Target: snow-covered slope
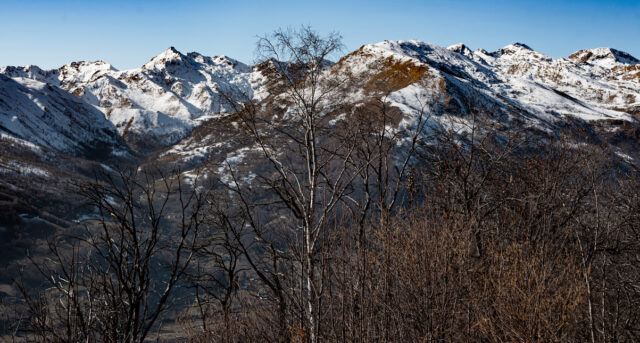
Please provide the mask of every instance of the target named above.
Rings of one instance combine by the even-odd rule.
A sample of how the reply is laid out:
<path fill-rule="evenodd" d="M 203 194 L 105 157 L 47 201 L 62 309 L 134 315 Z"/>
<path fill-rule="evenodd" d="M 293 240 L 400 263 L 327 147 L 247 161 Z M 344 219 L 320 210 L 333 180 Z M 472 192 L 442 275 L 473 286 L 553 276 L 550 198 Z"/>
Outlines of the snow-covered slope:
<path fill-rule="evenodd" d="M 569 56 L 568 59 L 584 64 L 597 65 L 606 68 L 613 68 L 621 64 L 640 64 L 639 60 L 625 52 L 610 48 L 598 48 L 594 49 L 589 49 L 577 51 Z"/>
<path fill-rule="evenodd" d="M 58 151 L 77 156 L 85 156 L 97 153 L 117 153 L 126 150 L 113 124 L 106 120 L 103 114 L 91 106 L 59 88 L 36 80 L 19 77 L 10 78 L 0 74 L 0 134 L 29 142 Z"/>
<path fill-rule="evenodd" d="M 29 232 L 28 225 L 22 218 L 43 218 L 49 223 L 60 225 L 74 215 L 82 201 L 68 188 L 75 182 L 80 182 L 92 176 L 93 170 L 100 169 L 101 164 L 119 164 L 135 158 L 112 123 L 96 108 L 58 87 L 32 79 L 17 76 L 12 78 L 0 74 L 0 225 L 20 233 Z M 26 72 L 38 72 L 40 77 L 51 76 L 31 66 Z"/>

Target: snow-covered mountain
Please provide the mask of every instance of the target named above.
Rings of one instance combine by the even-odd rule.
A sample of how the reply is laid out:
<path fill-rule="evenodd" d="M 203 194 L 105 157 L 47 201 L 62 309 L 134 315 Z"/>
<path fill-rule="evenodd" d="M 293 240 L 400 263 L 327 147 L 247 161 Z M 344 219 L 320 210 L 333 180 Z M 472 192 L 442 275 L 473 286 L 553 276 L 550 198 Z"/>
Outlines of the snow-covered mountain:
<path fill-rule="evenodd" d="M 577 63 L 570 59 L 553 59 L 535 51 L 520 43 L 509 45 L 490 54 L 481 50 L 473 52 L 462 44 L 452 46 L 447 49 L 423 42 L 413 41 L 385 42 L 365 46 L 347 58 L 353 69 L 368 63 L 375 63 L 368 69 L 379 70 L 382 58 L 397 64 L 406 64 L 425 69 L 425 77 L 438 80 L 442 92 L 456 101 L 462 107 L 468 107 L 469 103 L 477 102 L 472 107 L 480 106 L 479 99 L 503 105 L 493 110 L 514 113 L 518 112 L 542 123 L 552 123 L 572 117 L 584 120 L 608 120 L 612 119 L 633 120 L 630 113 L 640 100 L 634 97 L 640 92 L 640 82 L 628 71 L 637 66 L 615 61 L 609 69 L 598 65 L 585 65 Z M 365 63 L 359 56 L 367 56 Z M 349 61 L 358 57 L 360 61 Z"/>
<path fill-rule="evenodd" d="M 399 105 L 411 107 L 409 93 L 417 91 L 419 78 L 426 101 L 437 106 L 431 110 L 453 114 L 473 108 L 494 114 L 526 116 L 532 126 L 546 127 L 562 120 L 631 120 L 640 114 L 640 63 L 633 56 L 615 49 L 603 48 L 579 51 L 566 58 L 555 59 L 533 50 L 525 44 L 515 43 L 491 53 L 481 49 L 473 51 L 462 43 L 446 48 L 419 41 L 385 42 L 366 45 L 348 55 L 328 70 L 357 78 L 361 81 L 351 84 L 351 89 L 345 89 L 346 101 L 356 102 L 380 90 L 400 92 L 389 97 Z M 72 62 L 57 69 L 45 71 L 35 66 L 1 68 L 0 73 L 15 80 L 33 79 L 66 91 L 102 112 L 133 147 L 147 151 L 177 143 L 204 121 L 226 115 L 232 108 L 227 97 L 249 101 L 262 101 L 273 91 L 274 78 L 269 69 L 269 62 L 256 66 L 250 66 L 224 56 L 204 56 L 195 52 L 184 54 L 171 47 L 137 69 L 118 71 L 106 62 Z M 405 68 L 415 74 L 402 76 L 397 68 Z M 430 87 L 424 87 L 425 80 L 430 80 Z"/>
<path fill-rule="evenodd" d="M 640 104 L 640 65 L 630 55 L 611 49 L 596 49 L 588 56 L 606 56 L 592 60 L 579 58 L 574 54 L 567 58 L 555 59 L 534 51 L 525 44 L 515 43 L 493 52 L 481 50 L 472 51 L 462 43 L 446 48 L 419 41 L 387 41 L 363 46 L 344 57 L 324 72 L 344 79 L 340 105 L 332 115 L 336 121 L 346 118 L 354 108 L 383 98 L 404 115 L 397 126 L 411 126 L 416 113 L 427 111 L 434 123 L 449 124 L 451 117 L 461 124 L 470 119 L 469 114 L 474 113 L 502 127 L 518 124 L 547 135 L 569 128 L 581 128 L 590 133 L 590 138 L 612 143 L 612 149 L 622 156 L 640 157 L 640 146 L 637 133 L 640 126 L 638 109 Z M 190 137 L 167 149 L 161 156 L 168 159 L 176 159 L 190 164 L 205 165 L 209 162 L 213 170 L 217 164 L 233 160 L 236 165 L 244 159 L 249 162 L 250 147 L 239 143 L 238 123 L 231 118 L 223 122 L 216 121 L 198 128 Z M 278 101 L 279 97 L 271 97 L 265 100 L 265 107 Z M 608 64 L 600 63 L 606 58 Z"/>
<path fill-rule="evenodd" d="M 528 46 L 521 44 L 512 44 L 493 53 L 487 53 L 481 50 L 471 53 L 468 57 L 480 63 L 489 65 L 508 77 L 515 77 L 535 82 L 566 94 L 584 103 L 589 107 L 604 115 L 616 115 L 607 111 L 622 112 L 634 115 L 640 115 L 640 61 L 628 54 L 611 48 L 601 48 L 577 51 L 566 58 L 554 59 L 532 50 Z"/>
<path fill-rule="evenodd" d="M 120 71 L 103 61 L 70 63 L 53 70 L 43 70 L 35 66 L 0 68 L 0 172 L 0 214 L 3 206 L 2 194 L 8 194 L 14 209 L 16 200 L 34 193 L 34 187 L 41 189 L 89 174 L 91 168 L 107 169 L 123 161 L 141 163 L 149 159 L 155 162 L 183 162 L 185 173 L 197 166 L 218 174 L 226 164 L 243 169 L 249 181 L 252 169 L 260 167 L 252 164 L 253 147 L 241 129 L 230 101 L 254 102 L 264 109 L 286 114 L 288 104 L 280 86 L 281 75 L 276 72 L 277 60 L 251 66 L 224 56 L 204 56 L 195 52 L 184 54 L 171 47 L 139 68 Z M 481 49 L 473 51 L 462 43 L 446 48 L 419 41 L 385 41 L 363 46 L 333 64 L 328 63 L 322 71 L 328 76 L 341 78 L 338 105 L 330 114 L 332 124 L 348 118 L 354 110 L 384 99 L 397 113 L 396 127 L 413 126 L 416 114 L 425 110 L 433 124 L 451 125 L 451 117 L 460 125 L 477 115 L 503 128 L 518 124 L 546 136 L 567 128 L 582 128 L 589 138 L 576 138 L 576 143 L 608 144 L 614 152 L 632 162 L 640 159 L 640 62 L 629 54 L 610 48 L 581 50 L 565 58 L 552 58 L 517 42 L 491 53 Z"/>
<path fill-rule="evenodd" d="M 62 89 L 72 94 L 103 112 L 105 117 L 112 122 L 124 138 L 135 145 L 150 148 L 172 144 L 184 137 L 204 119 L 224 114 L 232 108 L 225 98 L 230 96 L 229 92 L 241 92 L 243 96 L 252 101 L 260 100 L 267 95 L 266 89 L 267 79 L 255 68 L 224 56 L 207 57 L 196 53 L 183 54 L 171 47 L 137 69 L 118 71 L 109 64 L 102 61 L 90 62 L 73 62 L 54 70 L 44 71 L 35 66 L 19 67 L 5 67 L 0 69 L 0 73 L 12 78 L 31 78 Z"/>
<path fill-rule="evenodd" d="M 112 123 L 106 119 L 103 113 L 83 100 L 52 84 L 20 76 L 10 78 L 0 73 L 0 227 L 4 228 L 6 234 L 0 239 L 10 243 L 11 249 L 16 250 L 24 249 L 23 245 L 15 245 L 11 237 L 34 236 L 44 228 L 59 226 L 74 215 L 81 203 L 78 197 L 68 190 L 71 184 L 90 178 L 93 170 L 101 168 L 101 164 L 116 164 L 134 158 L 134 154 L 127 146 Z M 38 73 L 39 79 L 45 79 L 48 74 L 34 67 L 25 68 L 25 73 Z M 6 245 L 1 249 L 10 249 Z"/>
<path fill-rule="evenodd" d="M 11 227 L 21 232 L 29 226 L 30 218 L 38 218 L 34 223 L 50 225 L 67 225 L 77 218 L 80 203 L 68 188 L 72 184 L 93 176 L 94 170 L 112 172 L 115 167 L 140 163 L 147 158 L 146 153 L 168 146 L 189 135 L 192 130 L 210 119 L 225 117 L 232 107 L 226 97 L 255 102 L 267 96 L 267 89 L 274 86 L 273 78 L 264 77 L 262 72 L 269 72 L 269 63 L 253 67 L 224 56 L 210 57 L 195 53 L 183 54 L 170 47 L 138 69 L 119 71 L 106 62 L 74 62 L 52 70 L 43 70 L 36 66 L 0 68 L 0 229 L 12 231 Z"/>

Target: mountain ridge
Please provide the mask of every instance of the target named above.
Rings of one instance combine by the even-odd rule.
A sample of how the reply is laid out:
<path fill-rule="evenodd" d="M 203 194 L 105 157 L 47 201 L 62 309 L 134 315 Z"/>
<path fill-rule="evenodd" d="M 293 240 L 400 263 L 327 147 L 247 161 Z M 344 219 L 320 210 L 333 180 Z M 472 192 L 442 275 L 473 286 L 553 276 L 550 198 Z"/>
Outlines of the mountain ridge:
<path fill-rule="evenodd" d="M 603 48 L 581 50 L 565 58 L 554 59 L 534 50 L 526 44 L 517 42 L 491 52 L 480 49 L 473 51 L 462 42 L 447 48 L 416 40 L 400 40 L 367 44 L 345 56 L 335 65 L 327 64 L 326 68 L 337 73 L 361 73 L 360 77 L 369 78 L 368 87 L 363 84 L 354 87 L 380 88 L 385 79 L 370 83 L 381 75 L 397 72 L 389 69 L 400 68 L 416 69 L 417 74 L 397 84 L 395 91 L 410 86 L 424 75 L 439 80 L 429 87 L 445 94 L 450 111 L 462 111 L 472 98 L 476 105 L 489 106 L 485 111 L 525 114 L 540 124 L 561 121 L 570 116 L 580 120 L 634 120 L 639 116 L 640 100 L 636 96 L 640 91 L 640 66 L 634 56 L 615 49 Z M 171 46 L 137 68 L 119 71 L 108 63 L 100 60 L 91 62 L 80 61 L 66 64 L 57 69 L 47 70 L 34 66 L 0 68 L 0 74 L 12 78 L 32 79 L 62 89 L 101 112 L 116 128 L 119 134 L 135 149 L 147 153 L 162 147 L 169 149 L 205 121 L 224 116 L 233 111 L 234 105 L 228 102 L 230 94 L 245 101 L 260 102 L 275 92 L 273 69 L 267 62 L 252 66 L 225 56 L 205 56 L 195 52 L 183 53 Z M 344 90 L 351 101 L 357 101 L 360 90 Z M 346 60 L 350 65 L 343 69 Z M 392 82 L 382 88 L 388 88 Z"/>
<path fill-rule="evenodd" d="M 199 172 L 229 181 L 228 166 L 232 166 L 241 182 L 250 182 L 261 166 L 256 164 L 256 150 L 242 129 L 242 123 L 234 111 L 249 103 L 254 103 L 276 128 L 290 112 L 280 70 L 292 67 L 285 62 L 270 60 L 252 66 L 226 56 L 205 56 L 196 52 L 182 53 L 171 46 L 136 69 L 118 70 L 106 61 L 72 62 L 48 71 L 35 66 L 0 68 L 0 198 L 0 226 L 21 230 L 26 223 L 23 218 L 39 217 L 60 226 L 72 222 L 85 213 L 78 213 L 81 204 L 68 199 L 68 185 L 91 177 L 94 171 L 111 172 L 118 167 L 151 164 L 169 168 L 179 166 L 187 181 Z M 443 127 L 469 128 L 476 119 L 501 132 L 518 129 L 528 130 L 542 142 L 567 131 L 581 132 L 570 137 L 576 147 L 592 144 L 603 146 L 624 163 L 635 164 L 640 158 L 640 67 L 630 55 L 613 49 L 585 50 L 572 57 L 555 59 L 534 50 L 524 43 L 514 43 L 492 52 L 473 50 L 461 43 L 447 48 L 416 40 L 367 43 L 334 63 L 323 63 L 321 77 L 338 78 L 339 96 L 326 114 L 330 125 L 349 125 L 348 120 L 357 112 L 375 111 L 383 102 L 394 116 L 389 128 L 398 132 L 413 128 L 420 113 L 429 113 L 428 130 Z"/>

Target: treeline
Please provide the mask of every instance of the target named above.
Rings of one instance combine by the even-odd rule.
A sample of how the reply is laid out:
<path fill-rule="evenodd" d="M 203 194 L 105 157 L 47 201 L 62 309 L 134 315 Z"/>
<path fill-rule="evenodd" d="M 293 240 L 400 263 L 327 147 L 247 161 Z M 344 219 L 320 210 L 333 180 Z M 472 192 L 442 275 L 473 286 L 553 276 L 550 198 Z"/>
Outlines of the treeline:
<path fill-rule="evenodd" d="M 280 31 L 260 39 L 258 49 L 264 57 L 293 63 L 277 63 L 281 96 L 287 107 L 272 103 L 250 104 L 229 93 L 230 104 L 237 104 L 236 118 L 248 141 L 249 172 L 227 163 L 218 175 L 173 173 L 149 166 L 103 174 L 92 183 L 75 185 L 75 190 L 92 204 L 96 215 L 81 227 L 52 238 L 46 250 L 31 257 L 31 273 L 16 281 L 22 299 L 4 307 L 3 332 L 7 340 L 46 342 L 142 342 L 147 341 L 240 342 L 630 342 L 640 340 L 640 181 L 635 168 L 599 146 L 574 144 L 580 132 L 553 136 L 533 131 L 506 117 L 510 128 L 494 126 L 489 118 L 468 108 L 457 117 L 433 116 L 437 100 L 416 96 L 416 109 L 404 119 L 384 96 L 360 106 L 344 106 L 344 87 L 354 81 L 324 72 L 325 61 L 340 48 L 340 35 L 321 37 L 307 27 L 296 31 Z"/>

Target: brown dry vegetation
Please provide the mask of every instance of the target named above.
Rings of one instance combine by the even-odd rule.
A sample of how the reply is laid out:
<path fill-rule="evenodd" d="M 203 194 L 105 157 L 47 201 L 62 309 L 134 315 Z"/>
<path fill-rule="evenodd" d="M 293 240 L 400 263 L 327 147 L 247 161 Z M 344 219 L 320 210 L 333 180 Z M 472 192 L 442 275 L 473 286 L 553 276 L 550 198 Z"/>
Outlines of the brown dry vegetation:
<path fill-rule="evenodd" d="M 386 92 L 392 92 L 406 87 L 420 80 L 429 69 L 427 65 L 417 64 L 411 61 L 399 61 L 391 56 L 381 61 L 375 70 L 379 71 L 371 77 L 368 84 L 364 89 L 381 89 Z"/>
<path fill-rule="evenodd" d="M 420 157 L 423 168 L 414 171 L 405 179 L 409 200 L 388 220 L 373 214 L 364 229 L 346 217 L 336 219 L 327 231 L 324 243 L 317 257 L 322 266 L 323 289 L 320 296 L 319 341 L 328 342 L 611 342 L 637 341 L 640 322 L 636 306 L 640 293 L 631 286 L 640 283 L 640 267 L 632 260 L 640 247 L 636 238 L 639 232 L 637 192 L 640 186 L 634 174 L 609 176 L 611 169 L 607 156 L 598 151 L 578 151 L 560 143 L 526 151 L 526 158 L 514 146 L 494 145 L 484 138 L 473 150 L 461 149 L 443 133 L 438 146 L 432 147 Z M 287 307 L 280 313 L 278 302 L 267 289 L 259 287 L 252 293 L 250 283 L 243 286 L 241 276 L 239 288 L 231 288 L 235 303 L 226 310 L 214 301 L 205 301 L 207 325 L 203 326 L 197 307 L 190 308 L 180 319 L 192 341 L 239 342 L 243 341 L 306 342 L 310 338 L 295 304 L 296 289 L 285 290 Z M 295 285 L 295 266 L 282 261 L 283 283 Z M 281 314 L 287 327 L 283 332 L 278 329 Z M 231 316 L 231 326 L 225 326 L 223 316 Z"/>
<path fill-rule="evenodd" d="M 127 135 L 132 124 L 134 119 L 133 115 L 128 121 L 122 133 L 123 140 L 124 139 L 126 139 Z"/>
<path fill-rule="evenodd" d="M 626 65 L 622 66 L 617 66 L 612 69 L 615 73 L 619 74 L 623 74 L 622 75 L 623 80 L 633 81 L 637 81 L 640 82 L 640 65 Z"/>
<path fill-rule="evenodd" d="M 399 60 L 391 56 L 383 59 L 379 59 L 369 52 L 365 51 L 364 45 L 357 50 L 343 57 L 331 67 L 334 73 L 349 74 L 350 70 L 345 70 L 347 65 L 355 60 L 358 61 L 368 61 L 370 69 L 377 71 L 372 75 L 367 75 L 367 79 L 365 84 L 361 86 L 364 91 L 368 92 L 375 91 L 385 93 L 392 92 L 406 87 L 422 79 L 429 71 L 429 67 L 425 64 L 421 64 L 408 60 Z"/>
<path fill-rule="evenodd" d="M 515 74 L 522 75 L 526 73 L 527 71 L 531 69 L 531 64 L 527 63 L 522 63 L 518 64 L 515 64 L 510 67 L 507 71 L 508 74 Z"/>

